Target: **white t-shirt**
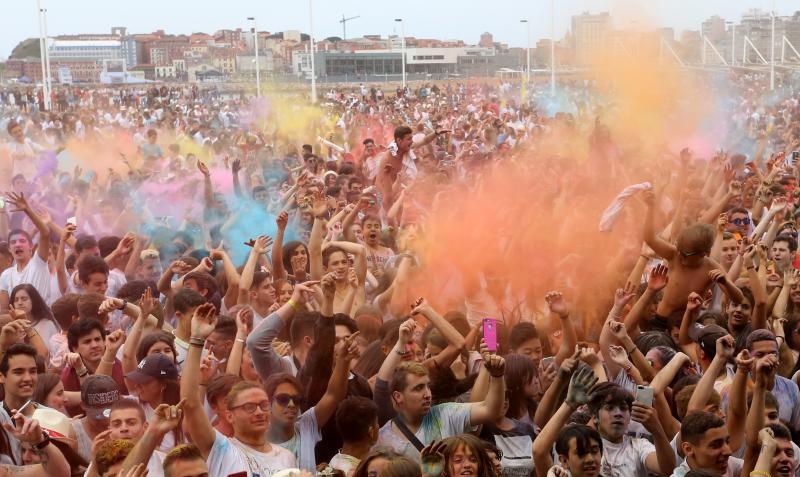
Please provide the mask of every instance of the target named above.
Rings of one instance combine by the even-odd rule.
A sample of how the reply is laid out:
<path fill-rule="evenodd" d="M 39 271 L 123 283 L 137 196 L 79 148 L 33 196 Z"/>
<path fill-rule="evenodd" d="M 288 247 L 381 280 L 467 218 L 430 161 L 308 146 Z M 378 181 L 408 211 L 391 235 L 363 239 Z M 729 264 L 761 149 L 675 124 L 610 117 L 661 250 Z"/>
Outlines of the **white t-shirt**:
<path fill-rule="evenodd" d="M 744 461 L 741 459 L 732 456 L 728 458 L 728 465 L 724 477 L 740 477 Z M 685 459 L 679 466 L 675 468 L 671 477 L 683 477 L 691 470 Z"/>
<path fill-rule="evenodd" d="M 247 472 L 248 477 L 270 477 L 279 470 L 297 467 L 295 458 L 288 450 L 273 444 L 269 453 L 262 453 L 252 449 L 235 439 L 230 439 L 215 430 L 216 437 L 209 454 L 207 462 L 209 476 L 226 476 L 239 472 Z"/>
<path fill-rule="evenodd" d="M 432 407 L 423 420 L 415 435 L 424 445 L 428 445 L 432 442 L 467 432 L 471 428 L 470 417 L 471 404 L 453 403 L 444 403 Z M 376 445 L 390 448 L 420 463 L 421 457 L 419 452 L 393 424 L 391 420 L 380 429 Z"/>
<path fill-rule="evenodd" d="M 51 280 L 48 266 L 46 261 L 42 260 L 36 252 L 22 271 L 18 271 L 16 263 L 4 271 L 0 275 L 0 291 L 5 291 L 10 296 L 13 289 L 18 285 L 27 283 L 33 286 L 45 301 L 50 295 L 50 290 Z"/>
<path fill-rule="evenodd" d="M 652 443 L 645 439 L 639 438 L 633 438 L 625 435 L 622 442 L 618 444 L 612 443 L 604 438 L 602 439 L 603 451 L 601 466 L 601 475 L 605 477 L 647 477 L 649 473 L 646 466 L 646 459 L 650 454 L 655 452 L 655 447 Z"/>
<path fill-rule="evenodd" d="M 276 444 L 292 453 L 297 460 L 300 469 L 316 472 L 316 467 L 315 446 L 322 438 L 319 428 L 314 406 L 302 414 L 294 427 L 294 434 L 292 438 L 285 442 Z"/>

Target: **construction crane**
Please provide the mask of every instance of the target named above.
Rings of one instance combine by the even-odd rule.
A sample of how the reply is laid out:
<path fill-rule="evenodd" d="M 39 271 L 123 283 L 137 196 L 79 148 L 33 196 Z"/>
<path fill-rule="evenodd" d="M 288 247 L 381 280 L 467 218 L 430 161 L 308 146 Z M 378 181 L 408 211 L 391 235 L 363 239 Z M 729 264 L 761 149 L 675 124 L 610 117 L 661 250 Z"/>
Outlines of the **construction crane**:
<path fill-rule="evenodd" d="M 346 23 L 351 20 L 355 19 L 360 18 L 360 15 L 355 16 L 347 18 L 343 15 L 342 14 L 342 18 L 339 22 L 342 24 L 343 30 L 343 40 L 346 40 Z"/>

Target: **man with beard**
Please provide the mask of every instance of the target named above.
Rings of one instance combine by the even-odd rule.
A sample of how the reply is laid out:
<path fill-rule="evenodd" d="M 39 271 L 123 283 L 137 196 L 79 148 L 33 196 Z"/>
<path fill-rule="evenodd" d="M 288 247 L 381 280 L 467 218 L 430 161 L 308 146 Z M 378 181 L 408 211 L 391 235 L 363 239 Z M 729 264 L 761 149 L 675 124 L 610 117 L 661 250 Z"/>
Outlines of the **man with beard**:
<path fill-rule="evenodd" d="M 50 295 L 50 289 L 51 279 L 47 262 L 49 251 L 48 245 L 50 234 L 50 230 L 42 218 L 34 212 L 22 193 L 18 194 L 11 193 L 7 197 L 7 201 L 15 208 L 25 213 L 37 228 L 39 235 L 39 243 L 44 246 L 38 246 L 34 256 L 31 235 L 22 229 L 15 229 L 10 231 L 8 239 L 8 246 L 14 258 L 14 264 L 0 274 L 0 311 L 8 310 L 10 293 L 16 286 L 25 283 L 32 284 L 43 298 L 47 299 Z"/>

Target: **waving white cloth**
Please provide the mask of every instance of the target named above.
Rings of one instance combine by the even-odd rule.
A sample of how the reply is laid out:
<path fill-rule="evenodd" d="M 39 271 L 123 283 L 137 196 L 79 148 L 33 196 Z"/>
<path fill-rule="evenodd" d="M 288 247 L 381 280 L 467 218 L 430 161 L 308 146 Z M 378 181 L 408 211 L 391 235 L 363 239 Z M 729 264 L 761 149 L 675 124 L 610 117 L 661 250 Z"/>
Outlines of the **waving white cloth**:
<path fill-rule="evenodd" d="M 607 232 L 612 230 L 627 201 L 635 194 L 640 191 L 648 190 L 652 190 L 652 184 L 649 182 L 644 182 L 626 187 L 605 210 L 602 215 L 600 220 L 599 229 L 602 232 Z"/>

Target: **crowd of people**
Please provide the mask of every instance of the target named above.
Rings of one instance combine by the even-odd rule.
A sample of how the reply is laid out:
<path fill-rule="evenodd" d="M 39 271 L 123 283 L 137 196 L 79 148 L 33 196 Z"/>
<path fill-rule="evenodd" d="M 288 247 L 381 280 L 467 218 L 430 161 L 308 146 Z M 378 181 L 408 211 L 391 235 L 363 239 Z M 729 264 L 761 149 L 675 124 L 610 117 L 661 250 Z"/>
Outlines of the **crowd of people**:
<path fill-rule="evenodd" d="M 542 94 L 540 87 L 482 82 L 425 84 L 389 92 L 367 85 L 330 89 L 313 108 L 296 92 L 264 99 L 195 87 L 56 88 L 53 109 L 45 111 L 41 94 L 8 90 L 0 94 L 0 238 L 0 423 L 0 475 L 157 477 L 335 475 L 350 477 L 552 476 L 557 477 L 800 476 L 800 259 L 797 255 L 800 216 L 800 95 L 784 77 L 778 95 L 770 93 L 765 75 L 750 73 L 725 77 L 724 148 L 708 154 L 658 144 L 658 161 L 643 161 L 641 141 L 619 136 L 607 85 L 581 79 L 559 84 L 559 100 Z M 720 95 L 719 84 L 699 76 L 699 90 Z"/>

